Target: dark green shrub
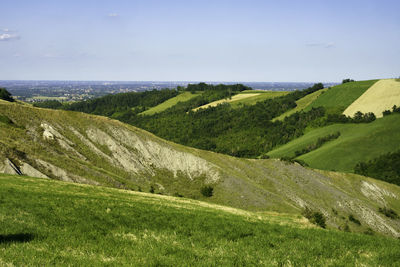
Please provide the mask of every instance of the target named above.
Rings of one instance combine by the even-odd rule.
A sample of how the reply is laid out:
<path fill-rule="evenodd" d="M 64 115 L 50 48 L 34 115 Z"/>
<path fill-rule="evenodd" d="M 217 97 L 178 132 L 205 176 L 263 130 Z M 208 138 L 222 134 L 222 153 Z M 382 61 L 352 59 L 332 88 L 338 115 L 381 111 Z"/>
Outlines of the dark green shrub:
<path fill-rule="evenodd" d="M 149 192 L 152 193 L 156 192 L 155 191 L 155 189 L 153 185 L 151 185 L 150 188 Z"/>
<path fill-rule="evenodd" d="M 361 224 L 362 223 L 351 214 L 348 216 L 349 221 L 350 221 L 360 226 Z"/>
<path fill-rule="evenodd" d="M 374 231 L 370 228 L 367 228 L 364 232 L 364 234 L 369 235 L 374 235 Z"/>
<path fill-rule="evenodd" d="M 321 227 L 322 228 L 326 228 L 326 220 L 324 216 L 321 212 L 317 211 L 313 211 L 311 210 L 307 207 L 303 212 L 303 216 L 309 220 L 312 223 Z"/>
<path fill-rule="evenodd" d="M 183 195 L 177 192 L 176 191 L 173 195 L 173 196 L 178 197 L 183 197 Z"/>
<path fill-rule="evenodd" d="M 205 186 L 201 188 L 201 194 L 206 197 L 211 197 L 213 194 L 213 187 L 209 186 Z"/>
<path fill-rule="evenodd" d="M 398 219 L 399 217 L 397 213 L 393 210 L 390 208 L 382 207 L 384 208 L 379 208 L 379 212 L 380 212 L 386 216 L 387 217 L 393 219 Z"/>

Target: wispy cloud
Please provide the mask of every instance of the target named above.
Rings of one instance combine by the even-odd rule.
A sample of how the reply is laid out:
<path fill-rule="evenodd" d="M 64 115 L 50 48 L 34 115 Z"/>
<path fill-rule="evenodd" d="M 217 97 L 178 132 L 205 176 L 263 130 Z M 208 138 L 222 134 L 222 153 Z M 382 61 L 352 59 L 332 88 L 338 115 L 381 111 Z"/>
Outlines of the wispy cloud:
<path fill-rule="evenodd" d="M 116 18 L 114 17 L 119 17 L 119 14 L 117 13 L 110 13 L 109 12 L 108 17 Z"/>
<path fill-rule="evenodd" d="M 0 41 L 8 41 L 20 39 L 19 35 L 15 34 L 3 33 L 1 34 L 0 35 Z"/>
<path fill-rule="evenodd" d="M 335 43 L 331 42 L 327 42 L 329 43 L 307 43 L 306 46 L 312 47 L 316 47 L 331 48 L 335 47 Z"/>
<path fill-rule="evenodd" d="M 16 35 L 16 31 L 13 31 L 7 28 L 5 28 L 0 30 L 0 41 L 8 41 L 20 39 L 20 37 L 17 33 Z"/>

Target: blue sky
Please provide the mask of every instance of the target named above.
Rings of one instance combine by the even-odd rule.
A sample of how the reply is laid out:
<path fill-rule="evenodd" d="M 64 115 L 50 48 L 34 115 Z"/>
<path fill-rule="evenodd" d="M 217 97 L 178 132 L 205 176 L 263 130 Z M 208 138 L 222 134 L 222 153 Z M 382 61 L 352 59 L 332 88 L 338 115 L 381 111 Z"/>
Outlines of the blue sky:
<path fill-rule="evenodd" d="M 89 80 L 170 81 L 339 81 L 344 78 L 352 78 L 357 80 L 400 76 L 400 1 L 316 0 L 291 1 L 287 0 L 265 1 L 248 0 L 236 1 L 146 0 L 140 1 L 102 0 L 54 0 L 50 1 L 34 0 L 0 0 L 0 79 Z"/>

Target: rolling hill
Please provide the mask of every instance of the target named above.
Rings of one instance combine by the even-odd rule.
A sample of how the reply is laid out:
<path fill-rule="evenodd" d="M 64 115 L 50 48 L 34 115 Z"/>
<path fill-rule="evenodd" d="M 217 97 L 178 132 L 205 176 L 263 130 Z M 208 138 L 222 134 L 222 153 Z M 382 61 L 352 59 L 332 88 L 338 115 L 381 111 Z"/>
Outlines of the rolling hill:
<path fill-rule="evenodd" d="M 313 226 L 299 216 L 267 212 L 257 213 L 187 199 L 94 186 L 75 184 L 45 179 L 6 175 L 0 175 L 0 210 L 2 226 L 0 236 L 0 265 L 9 266 L 20 266 L 29 265 L 40 266 L 57 265 L 80 266 L 129 265 L 152 266 L 161 265 L 165 266 L 244 265 L 313 265 L 397 265 L 400 260 L 398 254 L 400 247 L 398 240 L 386 237 L 340 232 L 336 230 L 326 230 Z"/>
<path fill-rule="evenodd" d="M 356 164 L 362 161 L 370 160 L 388 152 L 394 152 L 400 149 L 400 114 L 394 114 L 382 118 L 370 123 L 366 123 L 356 124 L 352 123 L 340 124 L 335 124 L 315 129 L 296 139 L 269 152 L 268 155 L 272 157 L 295 157 L 295 152 L 317 142 L 318 139 L 333 133 L 340 132 L 340 137 L 325 144 L 321 147 L 306 154 L 299 156 L 298 159 L 304 160 L 310 167 L 327 170 L 332 170 L 348 172 L 352 172 Z"/>
<path fill-rule="evenodd" d="M 275 159 L 265 160 L 243 159 L 187 147 L 163 140 L 145 131 L 109 118 L 69 111 L 53 110 L 32 107 L 18 103 L 0 102 L 0 113 L 3 118 L 0 123 L 0 172 L 13 174 L 17 173 L 39 177 L 140 191 L 153 192 L 160 194 L 181 196 L 252 211 L 262 212 L 271 211 L 297 215 L 301 214 L 306 208 L 320 212 L 326 217 L 328 228 L 345 228 L 355 232 L 362 232 L 370 230 L 391 236 L 400 236 L 400 221 L 391 219 L 379 212 L 379 208 L 388 207 L 400 214 L 400 188 L 391 184 L 352 174 L 318 171 Z M 212 187 L 212 196 L 205 196 L 201 192 L 205 186 Z M 350 215 L 360 221 L 360 226 L 349 221 Z"/>

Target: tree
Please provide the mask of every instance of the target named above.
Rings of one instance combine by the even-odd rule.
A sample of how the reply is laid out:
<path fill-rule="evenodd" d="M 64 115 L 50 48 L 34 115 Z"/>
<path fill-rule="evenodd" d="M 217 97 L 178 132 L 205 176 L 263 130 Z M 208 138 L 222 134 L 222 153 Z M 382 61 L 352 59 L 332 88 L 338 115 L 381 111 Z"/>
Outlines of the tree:
<path fill-rule="evenodd" d="M 350 79 L 343 79 L 342 82 L 342 84 L 350 82 L 354 82 L 354 80 Z"/>
<path fill-rule="evenodd" d="M 11 102 L 14 102 L 15 101 L 12 97 L 11 93 L 10 93 L 4 88 L 0 88 L 0 99 Z"/>
<path fill-rule="evenodd" d="M 203 196 L 207 197 L 211 197 L 213 194 L 213 187 L 209 186 L 205 186 L 201 188 L 201 192 Z"/>

